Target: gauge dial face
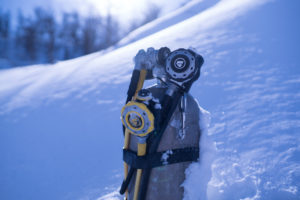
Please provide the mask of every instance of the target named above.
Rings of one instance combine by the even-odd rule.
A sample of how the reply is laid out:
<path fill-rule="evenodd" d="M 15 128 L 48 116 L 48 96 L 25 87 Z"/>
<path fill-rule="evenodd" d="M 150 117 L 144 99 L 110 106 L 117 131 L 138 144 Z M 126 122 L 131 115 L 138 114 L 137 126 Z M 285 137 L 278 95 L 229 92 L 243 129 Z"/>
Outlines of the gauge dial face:
<path fill-rule="evenodd" d="M 130 101 L 122 108 L 121 117 L 123 125 L 133 134 L 141 137 L 145 136 L 154 130 L 154 116 L 145 104 L 137 102 L 131 101 Z"/>

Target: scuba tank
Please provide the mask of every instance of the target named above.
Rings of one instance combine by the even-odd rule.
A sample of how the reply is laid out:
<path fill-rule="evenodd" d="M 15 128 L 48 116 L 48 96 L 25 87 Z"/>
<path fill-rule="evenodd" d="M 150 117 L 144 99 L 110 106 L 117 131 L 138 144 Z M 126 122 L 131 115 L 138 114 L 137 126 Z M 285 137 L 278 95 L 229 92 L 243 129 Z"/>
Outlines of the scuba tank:
<path fill-rule="evenodd" d="M 198 126 L 198 105 L 188 93 L 194 81 L 198 79 L 200 75 L 200 69 L 203 63 L 203 58 L 192 50 L 181 49 L 171 52 L 168 48 L 164 47 L 157 51 L 150 49 L 144 57 L 143 63 L 148 62 L 148 69 L 143 68 L 145 74 L 141 76 L 141 70 L 137 79 L 137 74 L 134 70 L 133 74 L 128 92 L 127 104 L 122 108 L 121 117 L 125 132 L 125 142 L 123 151 L 123 155 L 125 174 L 124 180 L 120 190 L 121 195 L 125 193 L 125 199 L 143 200 L 148 199 L 182 199 L 183 195 L 183 189 L 179 187 L 184 180 L 184 171 L 192 161 L 197 161 L 199 154 L 199 149 L 198 144 L 200 136 L 200 130 Z M 147 76 L 147 71 L 151 73 L 150 79 L 154 77 L 161 80 L 162 84 L 148 89 L 142 89 L 142 83 Z"/>

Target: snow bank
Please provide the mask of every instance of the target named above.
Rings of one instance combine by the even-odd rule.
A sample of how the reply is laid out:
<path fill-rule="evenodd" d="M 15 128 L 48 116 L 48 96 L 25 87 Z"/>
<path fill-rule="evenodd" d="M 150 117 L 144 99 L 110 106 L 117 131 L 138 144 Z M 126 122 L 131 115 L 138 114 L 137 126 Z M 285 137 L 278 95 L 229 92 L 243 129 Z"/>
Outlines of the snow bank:
<path fill-rule="evenodd" d="M 101 197 L 96 200 L 121 200 L 124 198 L 119 194 L 118 190 L 113 192 L 112 192 Z"/>
<path fill-rule="evenodd" d="M 199 120 L 200 118 L 199 124 L 201 131 L 201 136 L 199 144 L 200 150 L 199 160 L 197 163 L 193 163 L 187 168 L 185 172 L 186 176 L 186 180 L 182 185 L 184 188 L 184 200 L 207 200 L 207 185 L 211 178 L 212 174 L 211 166 L 214 159 L 216 150 L 215 145 L 211 138 L 208 135 L 208 129 L 210 122 L 210 113 L 199 106 L 200 112 Z"/>

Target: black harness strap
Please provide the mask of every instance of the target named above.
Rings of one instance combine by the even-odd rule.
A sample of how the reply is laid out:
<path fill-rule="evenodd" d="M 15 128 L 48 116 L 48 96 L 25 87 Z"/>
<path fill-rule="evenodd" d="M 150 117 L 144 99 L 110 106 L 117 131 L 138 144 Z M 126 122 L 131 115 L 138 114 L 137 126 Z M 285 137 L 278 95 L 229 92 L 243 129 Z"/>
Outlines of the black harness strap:
<path fill-rule="evenodd" d="M 127 149 L 123 149 L 123 159 L 130 167 L 127 177 L 123 182 L 120 191 L 121 194 L 124 194 L 136 169 L 146 169 L 158 167 L 177 163 L 186 162 L 194 162 L 198 160 L 199 156 L 199 148 L 197 147 L 186 147 L 188 148 L 175 149 L 159 152 L 157 152 L 143 156 L 138 156 L 136 152 Z"/>
<path fill-rule="evenodd" d="M 166 165 L 177 163 L 192 161 L 197 161 L 199 157 L 199 148 L 197 147 L 186 147 L 188 148 L 175 149 L 159 152 L 157 152 L 143 156 L 137 156 L 137 153 L 131 150 L 128 150 L 124 149 L 123 152 L 123 160 L 130 166 L 134 168 L 139 169 L 153 168 Z"/>

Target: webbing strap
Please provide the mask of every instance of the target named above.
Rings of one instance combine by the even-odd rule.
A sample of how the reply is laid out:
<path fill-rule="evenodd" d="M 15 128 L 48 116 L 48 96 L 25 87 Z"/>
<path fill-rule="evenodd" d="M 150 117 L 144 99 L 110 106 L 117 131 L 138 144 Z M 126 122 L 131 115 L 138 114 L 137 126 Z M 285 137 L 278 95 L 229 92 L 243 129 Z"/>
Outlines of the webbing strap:
<path fill-rule="evenodd" d="M 124 194 L 136 169 L 149 169 L 161 166 L 184 162 L 188 162 L 197 161 L 199 157 L 199 148 L 197 147 L 188 147 L 186 148 L 176 149 L 159 152 L 154 153 L 143 156 L 137 156 L 137 153 L 131 150 L 125 149 L 123 149 L 123 160 L 131 167 L 128 174 L 127 178 L 123 181 L 120 191 L 121 194 Z"/>
<path fill-rule="evenodd" d="M 136 152 L 135 152 L 131 150 L 123 149 L 123 160 L 130 166 L 134 168 L 139 169 L 153 168 L 166 165 L 183 162 L 193 161 L 197 161 L 199 157 L 199 148 L 197 147 L 188 147 L 186 148 L 176 149 L 159 152 L 154 153 L 145 155 L 146 156 L 137 156 Z"/>

